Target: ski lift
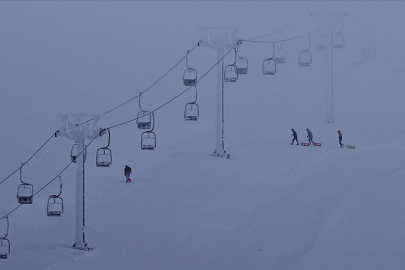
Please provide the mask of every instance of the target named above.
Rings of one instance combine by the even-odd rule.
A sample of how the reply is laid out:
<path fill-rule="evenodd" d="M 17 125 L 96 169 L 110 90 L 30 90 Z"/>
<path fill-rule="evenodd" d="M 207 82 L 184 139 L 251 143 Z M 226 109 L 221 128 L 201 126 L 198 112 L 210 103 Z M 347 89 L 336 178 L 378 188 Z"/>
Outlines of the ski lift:
<path fill-rule="evenodd" d="M 374 45 L 370 43 L 371 44 L 366 44 L 363 48 L 363 57 L 366 59 L 374 59 L 376 55 L 376 49 Z"/>
<path fill-rule="evenodd" d="M 224 76 L 224 81 L 227 82 L 235 82 L 238 80 L 237 65 L 236 67 L 237 56 L 236 47 L 235 49 L 235 62 L 232 64 L 228 65 L 225 67 Z"/>
<path fill-rule="evenodd" d="M 344 20 L 340 19 L 341 23 L 341 28 L 339 32 L 333 34 L 332 39 L 333 48 L 343 48 L 345 44 L 344 36 L 342 32 L 343 30 L 343 21 Z"/>
<path fill-rule="evenodd" d="M 317 38 L 315 43 L 316 45 L 316 49 L 319 51 L 325 51 L 327 48 L 327 36 L 323 34 L 319 34 Z"/>
<path fill-rule="evenodd" d="M 311 39 L 309 34 L 308 36 L 309 40 L 309 44 L 308 49 L 299 53 L 299 66 L 302 67 L 307 67 L 311 65 L 312 63 L 312 53 L 310 51 Z"/>
<path fill-rule="evenodd" d="M 186 121 L 197 121 L 199 117 L 199 108 L 198 104 L 194 103 L 187 103 L 185 106 L 185 108 L 184 117 Z"/>
<path fill-rule="evenodd" d="M 237 52 L 237 58 L 236 63 L 237 69 L 236 67 L 236 72 L 238 75 L 241 74 L 247 74 L 248 72 L 248 59 L 244 57 L 239 56 L 239 55 Z M 237 44 L 237 51 L 238 51 L 239 45 L 243 43 L 242 42 L 240 39 Z"/>
<path fill-rule="evenodd" d="M 141 108 L 141 98 L 142 92 L 140 92 L 139 99 L 139 104 L 140 112 L 138 112 L 137 117 L 137 125 L 139 129 L 150 129 L 152 125 L 152 113 Z"/>
<path fill-rule="evenodd" d="M 59 194 L 55 195 L 50 195 L 48 199 L 47 206 L 47 216 L 58 217 L 59 217 L 63 214 L 64 210 L 63 200 L 60 196 L 62 192 L 62 181 L 61 176 L 59 176 L 60 182 L 60 189 Z"/>
<path fill-rule="evenodd" d="M 22 204 L 32 204 L 33 200 L 33 185 L 26 183 L 22 180 L 22 168 L 24 164 L 23 162 L 20 168 L 20 180 L 22 184 L 19 185 L 17 193 L 17 198 L 19 203 Z"/>
<path fill-rule="evenodd" d="M 147 131 L 142 133 L 141 142 L 141 149 L 144 150 L 154 150 L 156 146 L 156 135 L 154 132 L 150 131 Z"/>
<path fill-rule="evenodd" d="M 9 223 L 8 216 L 6 216 L 5 219 L 7 223 L 6 230 L 6 234 L 5 232 L 4 236 L 0 237 L 0 259 L 7 259 L 10 254 L 10 242 L 7 238 L 9 230 Z"/>
<path fill-rule="evenodd" d="M 102 136 L 102 132 L 108 131 L 108 142 L 107 146 L 101 148 L 97 150 L 96 157 L 96 166 L 99 167 L 109 167 L 112 163 L 112 153 L 110 149 L 108 148 L 110 144 L 110 133 L 109 129 L 105 129 L 100 132 L 100 136 Z"/>
<path fill-rule="evenodd" d="M 188 64 L 188 56 L 190 51 L 187 51 L 186 60 L 186 64 L 187 68 L 184 72 L 183 77 L 183 82 L 185 86 L 195 86 L 197 81 L 197 70 L 189 67 Z"/>
<path fill-rule="evenodd" d="M 197 86 L 195 86 L 195 93 L 196 93 L 194 101 L 186 104 L 185 106 L 184 115 L 184 119 L 187 121 L 197 121 L 199 117 L 199 107 L 197 103 Z"/>
<path fill-rule="evenodd" d="M 276 63 L 285 63 L 286 61 L 286 51 L 285 49 L 281 47 L 277 47 L 274 59 Z"/>
<path fill-rule="evenodd" d="M 71 150 L 71 159 L 72 163 L 76 163 L 77 161 L 77 157 L 79 154 L 79 152 L 78 147 L 76 142 L 72 147 Z M 87 149 L 85 146 L 85 151 L 84 151 L 83 155 L 84 163 L 86 160 L 87 153 Z"/>
<path fill-rule="evenodd" d="M 151 130 L 143 132 L 141 135 L 141 149 L 144 150 L 154 150 L 156 147 L 156 134 L 152 131 L 154 130 L 154 126 L 155 120 L 154 115 L 152 112 L 153 124 Z"/>
<path fill-rule="evenodd" d="M 273 54 L 271 58 L 266 59 L 263 61 L 263 65 L 262 69 L 263 75 L 274 75 L 276 72 L 276 62 L 274 58 L 275 56 L 275 47 L 274 43 L 272 43 L 273 47 Z"/>

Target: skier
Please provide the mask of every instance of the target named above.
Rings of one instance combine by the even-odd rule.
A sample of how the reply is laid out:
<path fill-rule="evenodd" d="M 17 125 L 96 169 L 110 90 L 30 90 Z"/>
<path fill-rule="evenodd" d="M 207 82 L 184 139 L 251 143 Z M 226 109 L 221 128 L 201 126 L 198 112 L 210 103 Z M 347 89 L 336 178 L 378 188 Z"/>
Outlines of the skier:
<path fill-rule="evenodd" d="M 292 133 L 293 139 L 291 144 L 292 146 L 295 140 L 296 142 L 296 144 L 299 145 L 297 137 L 297 134 L 295 130 L 293 129 L 290 130 L 294 133 Z"/>
<path fill-rule="evenodd" d="M 342 142 L 342 134 L 340 130 L 338 130 L 339 142 L 341 148 L 345 146 L 344 145 Z"/>
<path fill-rule="evenodd" d="M 311 131 L 307 128 L 306 130 L 308 135 L 307 134 L 308 141 L 311 145 L 311 143 L 314 144 L 313 139 L 313 135 Z"/>
<path fill-rule="evenodd" d="M 126 165 L 124 171 L 124 172 L 126 179 L 126 183 L 131 183 L 130 175 L 132 172 L 131 168 L 130 167 Z"/>

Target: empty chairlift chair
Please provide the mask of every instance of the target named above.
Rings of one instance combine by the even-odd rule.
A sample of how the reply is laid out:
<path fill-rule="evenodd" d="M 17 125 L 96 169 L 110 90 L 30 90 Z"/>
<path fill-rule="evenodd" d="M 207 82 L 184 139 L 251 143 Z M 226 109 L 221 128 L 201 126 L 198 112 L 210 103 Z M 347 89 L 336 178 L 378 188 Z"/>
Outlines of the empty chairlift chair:
<path fill-rule="evenodd" d="M 277 47 L 274 59 L 276 63 L 286 63 L 286 51 L 285 49 L 281 47 Z"/>
<path fill-rule="evenodd" d="M 47 216 L 54 217 L 59 217 L 63 214 L 64 210 L 64 207 L 63 200 L 60 196 L 62 191 L 62 181 L 61 176 L 59 176 L 60 182 L 60 190 L 59 194 L 55 195 L 50 195 L 48 199 L 47 206 Z"/>
<path fill-rule="evenodd" d="M 195 85 L 195 100 L 192 102 L 188 103 L 185 105 L 184 114 L 184 119 L 187 121 L 197 121 L 199 117 L 199 107 L 197 103 L 197 96 L 198 98 L 197 92 L 197 88 Z"/>
<path fill-rule="evenodd" d="M 235 59 L 234 63 L 226 66 L 224 72 L 224 81 L 227 82 L 235 82 L 238 80 L 237 65 L 236 67 L 237 53 L 235 48 Z"/>
<path fill-rule="evenodd" d="M 80 153 L 79 154 L 77 143 L 76 143 L 72 146 L 71 151 L 71 155 L 70 155 L 72 163 L 76 163 L 77 161 L 77 157 Z M 84 163 L 86 160 L 87 152 L 87 148 L 85 148 L 85 150 L 83 154 Z"/>
<path fill-rule="evenodd" d="M 183 77 L 183 82 L 185 86 L 195 86 L 197 82 L 197 70 L 188 66 L 188 56 L 190 51 L 187 51 L 186 60 L 186 64 L 187 68 L 184 72 Z"/>
<path fill-rule="evenodd" d="M 144 150 L 154 150 L 156 147 L 156 134 L 152 131 L 145 131 L 147 132 L 143 132 L 141 138 L 141 149 Z"/>
<path fill-rule="evenodd" d="M 9 225 L 8 216 L 7 216 L 1 220 L 0 219 L 0 223 L 3 223 L 4 219 L 6 223 L 6 226 L 4 230 L 6 232 L 2 234 L 0 237 L 0 259 L 8 259 L 8 258 L 10 254 L 10 242 L 7 238 L 9 230 Z"/>
<path fill-rule="evenodd" d="M 17 192 L 17 198 L 19 203 L 22 204 L 32 204 L 33 202 L 33 185 L 26 183 L 22 180 L 22 168 L 24 164 L 23 162 L 20 168 L 20 180 L 22 184 L 19 185 Z"/>
<path fill-rule="evenodd" d="M 237 53 L 236 68 L 236 72 L 238 75 L 243 74 L 247 74 L 248 72 L 248 59 L 244 57 L 239 56 L 239 45 L 242 44 L 242 41 L 238 41 L 237 46 Z"/>
<path fill-rule="evenodd" d="M 311 65 L 312 63 L 312 53 L 310 51 L 311 43 L 311 39 L 309 35 L 308 34 L 309 44 L 308 49 L 299 53 L 299 66 L 302 67 L 307 67 Z"/>
<path fill-rule="evenodd" d="M 263 75 L 274 75 L 276 72 L 276 62 L 274 58 L 275 56 L 275 46 L 273 42 L 272 44 L 273 48 L 272 53 L 272 57 L 270 58 L 265 59 L 263 62 L 262 71 Z"/>
<path fill-rule="evenodd" d="M 345 41 L 344 36 L 342 32 L 343 30 L 343 21 L 341 18 L 341 28 L 339 32 L 333 34 L 332 39 L 332 44 L 333 48 L 343 48 L 345 45 Z"/>
<path fill-rule="evenodd" d="M 322 34 L 320 34 L 316 39 L 316 49 L 319 51 L 325 51 L 327 48 L 327 36 Z"/>
<path fill-rule="evenodd" d="M 140 112 L 138 112 L 136 121 L 137 123 L 137 127 L 140 129 L 150 129 L 152 126 L 153 125 L 152 120 L 152 113 L 141 108 L 141 98 L 142 92 L 140 92 L 139 99 L 139 104 Z"/>
<path fill-rule="evenodd" d="M 100 136 L 101 136 L 107 132 L 108 132 L 108 142 L 107 146 L 103 147 L 98 149 L 96 155 L 96 166 L 99 167 L 109 167 L 112 163 L 112 153 L 110 149 L 108 148 L 110 144 L 110 137 L 111 137 L 109 129 L 105 129 L 100 132 Z"/>

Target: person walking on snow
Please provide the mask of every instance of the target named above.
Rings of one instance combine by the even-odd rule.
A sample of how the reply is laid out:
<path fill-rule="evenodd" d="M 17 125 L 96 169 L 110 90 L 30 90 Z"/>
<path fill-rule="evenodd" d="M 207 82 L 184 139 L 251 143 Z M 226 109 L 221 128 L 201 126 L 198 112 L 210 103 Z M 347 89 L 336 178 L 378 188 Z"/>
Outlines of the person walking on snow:
<path fill-rule="evenodd" d="M 295 140 L 296 142 L 296 144 L 299 145 L 297 137 L 297 134 L 295 130 L 293 129 L 290 130 L 294 133 L 292 133 L 293 139 L 291 145 L 295 144 L 294 143 Z"/>
<path fill-rule="evenodd" d="M 344 145 L 342 142 L 342 134 L 340 130 L 338 130 L 339 142 L 341 148 L 345 146 Z"/>
<path fill-rule="evenodd" d="M 127 183 L 131 183 L 130 175 L 132 172 L 131 168 L 130 167 L 126 165 L 124 170 L 125 178 L 126 176 L 126 181 Z"/>
<path fill-rule="evenodd" d="M 310 143 L 314 144 L 313 139 L 313 135 L 311 131 L 307 128 L 306 130 L 307 132 L 307 136 L 309 144 L 312 144 Z"/>

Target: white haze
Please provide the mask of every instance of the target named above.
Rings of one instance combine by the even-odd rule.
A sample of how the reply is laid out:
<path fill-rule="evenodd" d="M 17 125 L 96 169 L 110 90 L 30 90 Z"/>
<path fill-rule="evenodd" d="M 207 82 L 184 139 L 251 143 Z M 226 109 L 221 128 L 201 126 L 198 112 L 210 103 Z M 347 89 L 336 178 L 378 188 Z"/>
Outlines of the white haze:
<path fill-rule="evenodd" d="M 24 205 L 9 215 L 11 254 L 7 260 L 0 260 L 0 269 L 319 269 L 403 269 L 405 244 L 404 177 L 404 99 L 404 2 L 396 1 L 43 1 L 1 1 L 0 6 L 0 122 L 2 127 L 0 181 L 19 167 L 59 128 L 58 113 L 103 113 L 143 92 L 187 53 L 201 38 L 200 27 L 238 27 L 237 38 L 246 39 L 274 32 L 305 18 L 296 25 L 277 35 L 281 39 L 302 35 L 322 23 L 305 16 L 350 13 L 344 20 L 345 48 L 334 52 L 334 124 L 325 124 L 327 90 L 330 71 L 321 64 L 324 59 L 322 53 L 313 49 L 313 65 L 308 68 L 298 68 L 298 53 L 308 47 L 306 37 L 283 43 L 287 51 L 287 63 L 279 65 L 275 76 L 262 76 L 262 61 L 271 56 L 271 45 L 244 42 L 239 52 L 249 59 L 249 74 L 240 77 L 239 82 L 225 84 L 225 148 L 232 158 L 228 160 L 211 157 L 215 140 L 216 73 L 211 71 L 198 85 L 200 118 L 196 123 L 185 122 L 183 116 L 184 105 L 193 100 L 195 94 L 191 90 L 156 112 L 157 149 L 143 152 L 140 148 L 140 132 L 134 122 L 111 129 L 112 168 L 95 168 L 95 150 L 107 143 L 104 136 L 90 145 L 86 166 L 86 241 L 92 250 L 86 252 L 71 249 L 75 238 L 75 167 L 71 166 L 62 174 L 65 214 L 60 218 L 46 217 L 47 196 L 58 191 L 58 182 L 54 182 L 35 196 L 33 205 Z M 23 178 L 38 190 L 56 176 L 68 164 L 72 142 L 59 136 L 53 139 L 24 167 Z M 184 62 L 143 96 L 142 106 L 151 111 L 185 90 L 182 77 L 185 66 Z M 18 206 L 16 198 L 19 176 L 18 172 L 0 186 L 0 217 Z M 216 51 L 206 47 L 198 47 L 190 54 L 189 65 L 197 68 L 200 77 L 216 63 Z M 98 123 L 106 128 L 135 118 L 139 108 L 136 100 L 104 116 Z M 310 128 L 323 147 L 290 146 L 290 128 L 297 129 L 299 141 L 305 141 L 305 129 Z M 362 47 L 373 40 L 377 49 L 376 59 L 366 60 L 362 56 Z M 356 150 L 341 149 L 336 141 L 339 128 L 343 132 L 344 143 L 356 145 Z M 126 164 L 133 168 L 133 184 L 125 184 L 123 169 Z M 230 54 L 224 59 L 227 64 L 233 62 Z M 4 232 L 4 218 L 0 227 Z"/>

